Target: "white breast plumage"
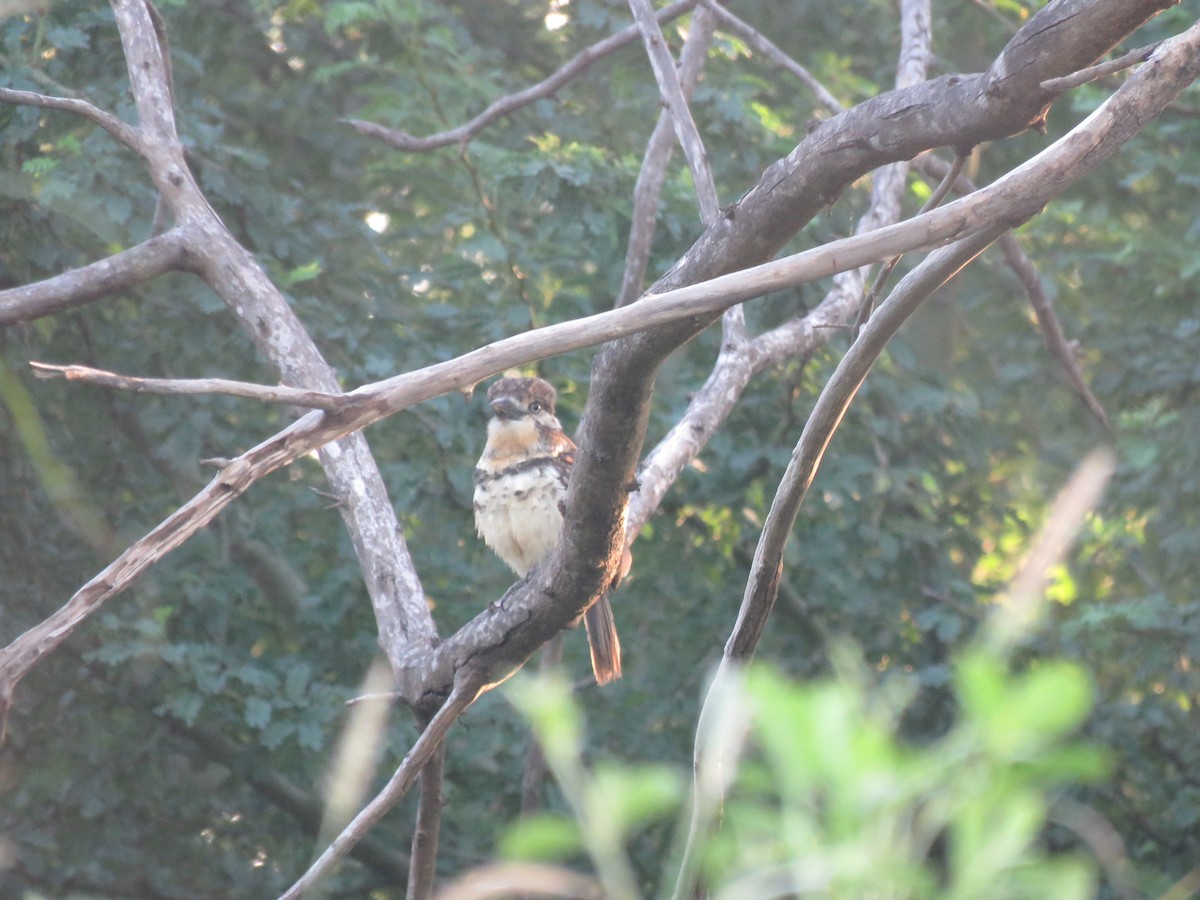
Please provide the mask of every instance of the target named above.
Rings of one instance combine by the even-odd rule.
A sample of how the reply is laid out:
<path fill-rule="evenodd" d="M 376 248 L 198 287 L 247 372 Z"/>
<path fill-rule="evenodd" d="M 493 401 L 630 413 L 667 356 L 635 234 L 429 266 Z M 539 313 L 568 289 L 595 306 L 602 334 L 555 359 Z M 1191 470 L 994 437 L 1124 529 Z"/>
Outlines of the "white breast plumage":
<path fill-rule="evenodd" d="M 560 503 L 566 490 L 555 468 L 548 464 L 530 468 L 501 477 L 492 478 L 477 484 L 474 496 L 475 515 L 478 534 L 518 575 L 523 577 L 548 555 L 556 543 L 562 522 Z"/>

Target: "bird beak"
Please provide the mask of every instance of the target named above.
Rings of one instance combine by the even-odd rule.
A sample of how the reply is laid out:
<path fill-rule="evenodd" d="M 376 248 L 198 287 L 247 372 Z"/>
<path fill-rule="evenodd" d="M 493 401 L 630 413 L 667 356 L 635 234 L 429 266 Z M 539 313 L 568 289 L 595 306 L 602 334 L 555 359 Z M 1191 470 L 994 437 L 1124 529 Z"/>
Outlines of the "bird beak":
<path fill-rule="evenodd" d="M 505 397 L 501 397 L 491 402 L 491 409 L 494 416 L 506 419 L 515 420 L 520 418 L 525 414 L 525 410 L 512 398 Z"/>

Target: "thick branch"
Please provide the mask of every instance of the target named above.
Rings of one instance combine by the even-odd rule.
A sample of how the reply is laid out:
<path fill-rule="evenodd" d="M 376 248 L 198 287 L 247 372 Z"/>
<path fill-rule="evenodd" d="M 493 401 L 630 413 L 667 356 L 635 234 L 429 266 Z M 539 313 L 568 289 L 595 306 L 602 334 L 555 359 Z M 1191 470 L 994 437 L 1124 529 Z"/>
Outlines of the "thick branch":
<path fill-rule="evenodd" d="M 185 229 L 176 228 L 120 253 L 80 268 L 71 270 L 37 283 L 0 291 L 0 327 L 31 320 L 81 306 L 101 298 L 127 289 L 165 273 L 188 268 L 190 236 Z"/>
<path fill-rule="evenodd" d="M 562 66 L 546 79 L 517 93 L 500 98 L 495 101 L 476 117 L 456 128 L 425 137 L 416 137 L 405 132 L 363 120 L 349 120 L 348 123 L 365 136 L 377 138 L 395 148 L 409 152 L 425 152 L 454 144 L 465 145 L 479 133 L 494 122 L 529 104 L 549 96 L 599 60 L 638 40 L 640 32 L 638 26 L 630 26 L 585 50 Z M 692 9 L 699 0 L 677 0 L 657 11 L 655 18 L 660 25 L 684 14 Z"/>
<path fill-rule="evenodd" d="M 1043 80 L 1082 69 L 1107 51 L 1160 9 L 1173 5 L 1173 0 L 1059 0 L 1037 12 L 1008 44 L 988 72 L 974 75 L 948 75 L 905 89 L 886 92 L 820 124 L 788 156 L 768 168 L 758 183 L 705 233 L 656 287 L 660 290 L 696 282 L 766 260 L 819 211 L 836 199 L 853 180 L 887 163 L 910 159 L 926 150 L 942 146 L 966 148 L 1016 134 L 1039 122 L 1056 95 L 1041 88 Z M 690 335 L 671 338 L 676 345 Z"/>

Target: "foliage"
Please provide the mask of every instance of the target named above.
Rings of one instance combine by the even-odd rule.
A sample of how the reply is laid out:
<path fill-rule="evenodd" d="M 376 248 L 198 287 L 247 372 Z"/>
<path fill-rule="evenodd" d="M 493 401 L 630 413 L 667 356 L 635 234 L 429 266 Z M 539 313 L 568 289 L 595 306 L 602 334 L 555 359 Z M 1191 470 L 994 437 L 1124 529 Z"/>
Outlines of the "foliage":
<path fill-rule="evenodd" d="M 641 895 L 628 870 L 623 847 L 637 840 L 648 819 L 665 817 L 684 806 L 678 832 L 686 835 L 693 808 L 722 808 L 720 829 L 700 827 L 698 850 L 709 895 L 718 898 L 818 895 L 962 898 L 1093 897 L 1097 879 L 1095 861 L 1079 854 L 1052 852 L 1038 841 L 1056 800 L 1069 785 L 1099 779 L 1107 769 L 1104 752 L 1069 737 L 1088 715 L 1093 690 L 1083 669 L 1066 662 L 1048 662 L 1012 675 L 1003 654 L 976 645 L 956 655 L 952 685 L 960 711 L 953 726 L 937 740 L 915 747 L 898 734 L 903 708 L 918 692 L 914 678 L 866 671 L 858 651 L 841 645 L 837 675 L 798 685 L 762 663 L 743 674 L 727 675 L 708 736 L 723 747 L 705 747 L 699 756 L 728 774 L 700 778 L 690 807 L 681 803 L 684 772 L 598 762 L 591 775 L 584 774 L 582 720 L 562 679 L 545 675 L 515 683 L 508 693 L 531 719 L 572 813 L 516 821 L 501 848 L 510 857 L 561 860 L 587 853 L 610 897 L 630 898 Z M 673 858 L 660 884 L 689 896 L 688 879 L 677 884 Z"/>
<path fill-rule="evenodd" d="M 1057 831 L 1032 844 L 1046 796 L 1074 771 L 1059 757 L 1029 768 L 984 739 L 1006 719 L 997 697 L 1040 711 L 1041 693 L 1079 687 L 1066 658 L 1090 671 L 1096 696 L 1083 733 L 1111 754 L 1110 774 L 1072 793 L 1108 819 L 1123 838 L 1146 894 L 1167 889 L 1200 858 L 1200 701 L 1194 669 L 1200 656 L 1198 323 L 1193 294 L 1200 215 L 1194 94 L 1021 233 L 1114 426 L 1122 466 L 1078 553 L 1054 576 L 1052 626 L 1025 647 L 1015 681 L 957 655 L 1015 566 L 1048 491 L 1104 435 L 1077 401 L 1043 346 L 1012 275 L 991 255 L 931 301 L 868 380 L 829 451 L 789 552 L 779 609 L 759 651 L 801 688 L 760 673 L 746 687 L 760 703 L 841 717 L 843 739 L 871 745 L 863 766 L 901 769 L 911 805 L 936 759 L 961 778 L 977 762 L 983 779 L 962 801 L 1012 818 L 1014 859 L 1047 860 Z M 542 324 L 608 308 L 619 284 L 632 188 L 659 100 L 637 46 L 600 62 L 555 95 L 494 124 L 466 148 L 406 155 L 356 137 L 341 120 L 362 117 L 423 134 L 460 124 L 499 96 L 524 88 L 629 20 L 620 3 L 573 0 L 567 28 L 545 29 L 546 4 L 504 2 L 160 2 L 170 32 L 177 112 L 193 169 L 223 220 L 273 275 L 348 387 L 388 376 Z M 312 460 L 275 475 L 93 620 L 22 683 L 0 764 L 0 895 L 263 896 L 282 890 L 311 858 L 327 761 L 351 697 L 375 655 L 375 626 L 351 549 Z M 0 332 L 0 642 L 33 625 L 207 479 L 198 459 L 231 455 L 278 429 L 288 414 L 240 401 L 150 398 L 31 378 L 28 360 L 86 363 L 139 375 L 275 380 L 213 295 L 195 280 L 175 275 L 82 308 Z M 639 891 L 655 892 L 670 842 L 660 770 L 687 766 L 702 679 L 729 632 L 762 519 L 808 410 L 847 341 L 836 335 L 822 352 L 760 376 L 636 544 L 634 572 L 615 600 L 627 657 L 623 682 L 580 692 L 590 725 L 586 753 L 618 763 L 545 794 L 550 808 L 589 807 L 588 790 L 631 797 L 593 856 L 641 821 L 628 863 Z M 138 162 L 95 127 L 66 113 L 0 105 L 0 289 L 36 281 L 133 245 L 149 234 L 156 200 Z M 483 439 L 478 402 L 442 397 L 368 431 L 443 635 L 507 589 L 510 576 L 472 536 L 470 470 Z M 693 103 L 723 202 L 737 196 L 823 112 L 768 61 L 720 35 Z M 13 88 L 71 93 L 132 119 L 119 41 L 104 5 L 60 3 L 0 21 L 0 82 Z M 516 809 L 526 731 L 507 703 L 487 696 L 450 737 L 441 875 L 450 876 L 484 861 Z M 896 50 L 891 5 L 775 3 L 740 10 L 849 104 L 890 87 Z M 760 722 L 714 872 L 732 880 L 732 864 L 779 814 L 768 780 L 803 807 L 806 785 L 788 785 Z M 947 72 L 987 67 L 1010 30 L 975 4 L 935 4 L 934 45 Z M 709 371 L 720 338 L 707 333 L 671 359 L 659 378 L 649 441 L 662 437 Z M 1080 120 L 1111 89 L 1105 82 L 1055 104 L 1047 129 L 989 147 L 971 164 L 985 183 Z M 651 272 L 662 272 L 691 244 L 699 228 L 688 178 L 675 168 L 663 198 Z M 587 353 L 543 360 L 571 430 L 587 396 Z M 332 887 L 348 895 L 400 896 L 395 869 L 376 859 L 354 858 Z M 866 198 L 859 184 L 794 240 L 797 247 L 850 231 Z M 755 328 L 817 303 L 823 284 L 763 300 L 748 316 Z M 375 833 L 395 863 L 410 836 L 411 816 L 398 812 Z M 1148 25 L 1138 44 L 1179 31 L 1197 11 L 1187 2 Z M 829 662 L 844 635 L 884 687 L 869 693 L 859 669 Z M 392 768 L 413 740 L 413 723 L 397 715 L 382 769 Z M 586 670 L 580 636 L 567 635 L 567 670 Z M 826 809 L 824 822 L 838 841 L 853 831 Z M 1008 1 L 995 8 L 1015 23 L 1030 7 Z M 812 751 L 835 784 L 849 772 Z M 971 839 L 967 807 L 945 811 Z M 908 691 L 902 712 L 886 700 L 901 680 Z M 913 178 L 907 210 L 928 190 Z"/>

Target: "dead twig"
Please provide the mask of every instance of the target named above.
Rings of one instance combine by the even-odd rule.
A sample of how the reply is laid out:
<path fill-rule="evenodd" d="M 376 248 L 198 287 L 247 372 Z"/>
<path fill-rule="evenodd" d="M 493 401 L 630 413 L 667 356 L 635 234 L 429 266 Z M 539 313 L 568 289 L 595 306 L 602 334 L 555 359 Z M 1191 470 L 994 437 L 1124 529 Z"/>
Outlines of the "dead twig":
<path fill-rule="evenodd" d="M 1040 84 L 1043 89 L 1056 92 L 1066 91 L 1131 67 L 1147 60 L 1163 41 L 1158 41 L 1129 52 L 1117 58 L 1085 68 L 1065 76 L 1046 80 Z"/>
<path fill-rule="evenodd" d="M 343 395 L 294 388 L 283 385 L 270 386 L 219 378 L 179 379 L 144 378 L 128 376 L 80 365 L 58 365 L 31 361 L 30 366 L 38 378 L 47 379 L 63 378 L 69 381 L 78 381 L 128 391 L 166 395 L 224 395 L 257 400 L 264 403 L 281 404 L 332 411 L 346 404 Z"/>

